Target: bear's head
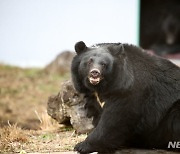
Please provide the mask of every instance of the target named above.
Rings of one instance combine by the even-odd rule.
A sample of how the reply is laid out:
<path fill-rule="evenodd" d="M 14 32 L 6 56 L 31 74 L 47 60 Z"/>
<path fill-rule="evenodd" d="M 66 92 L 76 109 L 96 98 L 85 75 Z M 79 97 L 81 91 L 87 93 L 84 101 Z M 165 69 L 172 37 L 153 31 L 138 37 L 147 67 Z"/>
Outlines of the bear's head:
<path fill-rule="evenodd" d="M 100 87 L 101 89 L 106 87 L 106 88 L 114 83 L 114 79 L 120 76 L 122 77 L 118 78 L 122 80 L 117 83 L 125 82 L 127 83 L 128 82 L 124 81 L 123 77 L 127 73 L 122 73 L 123 69 L 126 69 L 125 66 L 124 60 L 125 58 L 123 45 L 119 43 L 99 44 L 96 46 L 87 47 L 85 43 L 81 41 L 75 44 L 75 50 L 79 59 L 78 74 L 82 81 L 81 82 L 86 86 L 84 87 L 96 88 Z M 121 74 L 118 72 L 121 71 Z"/>
<path fill-rule="evenodd" d="M 111 73 L 113 66 L 113 62 L 114 60 L 112 56 L 108 51 L 106 48 L 87 47 L 83 41 L 76 43 L 75 48 L 76 51 L 78 55 L 82 54 L 83 55 L 79 66 L 79 73 L 81 74 L 88 79 L 89 83 L 93 85 L 97 85 L 103 81 L 107 75 Z"/>

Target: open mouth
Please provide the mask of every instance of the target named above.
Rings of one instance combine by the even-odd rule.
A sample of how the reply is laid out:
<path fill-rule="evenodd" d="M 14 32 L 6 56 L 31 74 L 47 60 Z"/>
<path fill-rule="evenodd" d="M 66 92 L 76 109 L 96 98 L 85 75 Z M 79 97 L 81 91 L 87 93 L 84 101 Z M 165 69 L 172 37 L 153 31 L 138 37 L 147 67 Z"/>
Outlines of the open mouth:
<path fill-rule="evenodd" d="M 100 83 L 101 79 L 102 79 L 101 72 L 99 69 L 95 68 L 94 68 L 90 70 L 88 80 L 89 78 L 89 82 L 93 85 L 96 85 Z"/>
<path fill-rule="evenodd" d="M 101 78 L 99 77 L 95 78 L 93 77 L 89 77 L 89 80 L 91 84 L 96 85 L 101 81 Z"/>

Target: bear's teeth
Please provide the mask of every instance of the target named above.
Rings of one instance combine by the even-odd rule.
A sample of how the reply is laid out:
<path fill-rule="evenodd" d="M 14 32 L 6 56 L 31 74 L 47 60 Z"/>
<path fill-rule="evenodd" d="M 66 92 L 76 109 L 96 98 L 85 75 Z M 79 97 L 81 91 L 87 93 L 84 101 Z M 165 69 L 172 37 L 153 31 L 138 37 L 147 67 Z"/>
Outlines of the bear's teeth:
<path fill-rule="evenodd" d="M 100 78 L 91 78 L 93 77 L 89 78 L 91 84 L 95 85 L 99 83 L 100 82 Z"/>

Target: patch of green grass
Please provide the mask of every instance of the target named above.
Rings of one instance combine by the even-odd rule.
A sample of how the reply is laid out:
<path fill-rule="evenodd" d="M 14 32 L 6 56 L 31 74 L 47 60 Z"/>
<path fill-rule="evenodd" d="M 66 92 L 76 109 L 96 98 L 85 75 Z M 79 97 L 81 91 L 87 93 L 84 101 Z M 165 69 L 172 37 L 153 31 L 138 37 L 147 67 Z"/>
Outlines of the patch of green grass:
<path fill-rule="evenodd" d="M 66 131 L 64 132 L 68 131 L 72 131 L 73 129 L 71 126 L 67 127 L 69 126 L 62 128 L 62 131 Z"/>
<path fill-rule="evenodd" d="M 42 76 L 43 73 L 41 69 L 35 68 L 27 68 L 29 69 L 24 69 L 24 75 L 25 77 L 34 78 Z"/>
<path fill-rule="evenodd" d="M 40 140 L 44 140 L 44 141 L 48 140 L 52 140 L 56 137 L 55 134 L 47 133 L 48 134 L 43 134 L 38 137 Z"/>
<path fill-rule="evenodd" d="M 8 88 L 10 87 L 5 88 L 1 87 L 3 88 L 0 88 L 0 94 L 3 95 L 9 94 L 8 95 L 10 94 L 11 95 L 16 95 L 17 94 L 19 90 L 18 89 Z"/>
<path fill-rule="evenodd" d="M 14 66 L 10 65 L 0 64 L 0 70 L 19 70 L 19 67 Z"/>

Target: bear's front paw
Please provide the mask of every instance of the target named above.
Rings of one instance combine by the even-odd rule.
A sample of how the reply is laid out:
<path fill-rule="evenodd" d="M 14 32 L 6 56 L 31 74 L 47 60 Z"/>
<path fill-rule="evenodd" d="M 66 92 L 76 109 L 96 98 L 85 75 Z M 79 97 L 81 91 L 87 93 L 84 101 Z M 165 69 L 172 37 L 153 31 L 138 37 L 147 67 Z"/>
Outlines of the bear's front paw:
<path fill-rule="evenodd" d="M 76 145 L 74 149 L 74 151 L 77 151 L 81 154 L 87 154 L 93 152 L 93 151 L 91 147 L 88 143 L 84 141 L 85 142 L 81 142 Z"/>

